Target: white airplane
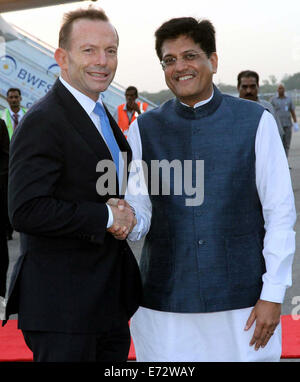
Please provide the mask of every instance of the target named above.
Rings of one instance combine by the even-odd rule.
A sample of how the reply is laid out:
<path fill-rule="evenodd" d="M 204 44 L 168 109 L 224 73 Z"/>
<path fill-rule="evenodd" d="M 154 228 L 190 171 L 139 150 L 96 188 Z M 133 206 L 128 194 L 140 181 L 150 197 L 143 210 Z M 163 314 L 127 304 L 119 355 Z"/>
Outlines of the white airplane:
<path fill-rule="evenodd" d="M 6 12 L 22 10 L 34 8 L 38 8 L 46 6 L 56 5 L 75 2 L 76 0 L 4 0 L 0 0 L 0 13 L 4 13 Z M 78 1 L 87 1 L 85 0 L 77 0 Z M 90 0 L 93 1 L 97 1 L 95 0 Z"/>
<path fill-rule="evenodd" d="M 53 84 L 60 73 L 59 68 L 54 59 L 53 54 L 55 49 L 44 43 L 39 39 L 31 35 L 14 25 L 10 24 L 0 15 L 0 111 L 7 107 L 6 96 L 6 92 L 10 87 L 19 88 L 22 93 L 22 106 L 28 108 L 39 99 L 46 94 Z M 0 0 L 0 13 L 61 4 L 76 2 L 73 0 Z M 107 107 L 113 114 L 118 104 L 125 103 L 125 88 L 120 84 L 113 82 L 103 95 Z M 149 109 L 155 106 L 152 102 L 140 96 L 139 101 L 148 103 Z"/>

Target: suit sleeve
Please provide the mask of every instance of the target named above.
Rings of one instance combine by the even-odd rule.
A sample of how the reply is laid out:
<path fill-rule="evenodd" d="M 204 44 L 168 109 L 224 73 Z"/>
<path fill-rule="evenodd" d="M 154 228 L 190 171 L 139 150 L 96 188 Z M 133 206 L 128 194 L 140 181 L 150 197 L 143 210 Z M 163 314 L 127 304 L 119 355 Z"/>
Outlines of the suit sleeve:
<path fill-rule="evenodd" d="M 101 244 L 104 239 L 108 217 L 107 204 L 85 201 L 58 200 L 55 196 L 56 185 L 62 175 L 62 171 L 64 164 L 63 138 L 58 129 L 53 126 L 40 113 L 27 113 L 13 138 L 10 149 L 9 180 L 9 195 L 8 199 L 10 219 L 15 230 L 24 233 L 49 237 L 63 237 L 76 238 Z"/>
<path fill-rule="evenodd" d="M 9 153 L 9 136 L 8 134 L 6 125 L 4 121 L 2 120 L 0 120 L 0 140 L 1 150 L 4 155 L 8 157 Z"/>

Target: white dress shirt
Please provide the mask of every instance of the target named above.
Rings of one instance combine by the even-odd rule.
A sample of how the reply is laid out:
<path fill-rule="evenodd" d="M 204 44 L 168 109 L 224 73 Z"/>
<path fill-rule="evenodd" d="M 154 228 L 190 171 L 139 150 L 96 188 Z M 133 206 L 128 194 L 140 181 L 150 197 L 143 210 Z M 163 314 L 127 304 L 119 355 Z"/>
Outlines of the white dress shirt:
<path fill-rule="evenodd" d="M 151 309 L 140 307 L 131 320 L 131 330 L 136 350 L 138 361 L 242 361 L 279 360 L 281 352 L 281 329 L 279 324 L 267 346 L 257 352 L 248 346 L 254 331 L 255 323 L 247 333 L 243 330 L 252 308 L 232 310 L 223 312 L 187 314 L 156 311 Z M 283 303 L 286 288 L 292 285 L 292 265 L 295 249 L 295 236 L 294 225 L 296 221 L 296 214 L 294 198 L 288 164 L 275 120 L 269 112 L 265 111 L 262 116 L 258 127 L 255 141 L 256 167 L 256 183 L 265 222 L 265 233 L 263 253 L 266 265 L 266 273 L 262 276 L 263 284 L 260 299 L 273 302 Z M 130 174 L 128 188 L 125 198 L 135 209 L 138 222 L 129 236 L 129 240 L 136 241 L 146 235 L 150 228 L 152 208 L 150 199 L 145 190 L 145 184 L 141 189 L 141 193 L 132 195 L 131 189 L 136 188 L 136 177 L 133 182 Z M 133 152 L 133 159 L 142 160 L 142 145 L 137 119 L 132 124 L 129 131 L 128 140 Z M 194 106 L 198 107 L 208 102 L 213 97 Z M 141 185 L 143 175 L 141 169 L 139 173 Z"/>
<path fill-rule="evenodd" d="M 15 113 L 16 114 L 18 115 L 18 123 L 20 122 L 22 118 L 25 114 L 25 113 L 21 107 L 20 108 L 18 112 L 16 113 L 12 111 L 10 107 L 8 108 L 12 121 L 14 121 L 13 117 Z"/>

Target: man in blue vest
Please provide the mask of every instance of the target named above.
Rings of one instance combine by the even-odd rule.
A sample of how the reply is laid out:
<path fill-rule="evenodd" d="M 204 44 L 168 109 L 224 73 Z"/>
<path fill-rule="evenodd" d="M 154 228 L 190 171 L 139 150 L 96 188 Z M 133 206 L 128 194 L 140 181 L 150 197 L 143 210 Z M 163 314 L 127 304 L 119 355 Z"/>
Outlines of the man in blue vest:
<path fill-rule="evenodd" d="M 295 246 L 294 226 L 296 218 L 293 193 L 287 161 L 274 117 L 257 103 L 222 94 L 213 83 L 218 64 L 215 42 L 215 30 L 210 21 L 187 17 L 169 20 L 156 31 L 156 50 L 164 72 L 166 83 L 177 97 L 140 116 L 132 125 L 128 139 L 133 151 L 134 167 L 137 171 L 130 176 L 126 200 L 135 209 L 137 224 L 127 238 L 137 240 L 147 234 L 141 256 L 140 265 L 144 290 L 142 305 L 131 320 L 131 329 L 138 361 L 279 361 L 281 352 L 280 314 L 286 288 L 291 285 L 291 270 Z M 147 192 L 135 192 L 140 183 L 147 187 Z M 144 166 L 137 170 L 137 161 L 142 159 Z M 167 166 L 174 175 L 165 176 Z M 197 197 L 191 198 L 193 189 Z"/>

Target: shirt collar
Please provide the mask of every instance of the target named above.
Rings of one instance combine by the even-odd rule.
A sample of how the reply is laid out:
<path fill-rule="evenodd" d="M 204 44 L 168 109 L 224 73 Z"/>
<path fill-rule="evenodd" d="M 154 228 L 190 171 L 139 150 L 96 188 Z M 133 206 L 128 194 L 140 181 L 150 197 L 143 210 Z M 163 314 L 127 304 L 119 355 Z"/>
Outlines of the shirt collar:
<path fill-rule="evenodd" d="M 93 111 L 95 107 L 96 103 L 96 102 L 78 90 L 73 87 L 68 83 L 60 76 L 59 79 L 61 82 L 70 92 L 80 104 L 87 113 L 89 116 Z M 103 105 L 101 92 L 97 101 Z"/>
<path fill-rule="evenodd" d="M 123 110 L 128 112 L 129 113 L 133 113 L 134 111 L 135 110 L 129 111 L 127 108 L 127 103 L 125 103 L 123 109 Z"/>
<path fill-rule="evenodd" d="M 21 115 L 22 110 L 21 112 L 21 106 L 18 112 L 16 113 L 12 111 L 10 107 L 9 108 L 9 112 L 12 117 L 15 113 L 16 114 L 20 117 Z"/>
<path fill-rule="evenodd" d="M 194 108 L 196 108 L 204 105 L 209 102 L 210 102 L 214 95 L 214 89 L 212 93 L 212 94 L 208 99 L 200 101 L 201 102 L 196 103 L 193 107 Z M 188 106 L 189 108 L 189 106 L 181 102 L 181 104 L 185 105 L 183 106 Z"/>
<path fill-rule="evenodd" d="M 201 102 L 202 106 L 194 108 L 187 106 L 182 105 L 178 98 L 172 100 L 174 105 L 175 111 L 178 114 L 183 118 L 192 120 L 199 119 L 210 116 L 218 109 L 222 102 L 223 98 L 222 94 L 214 84 L 213 86 L 214 92 L 213 97 L 209 102 L 209 99 L 203 101 L 206 103 Z"/>

